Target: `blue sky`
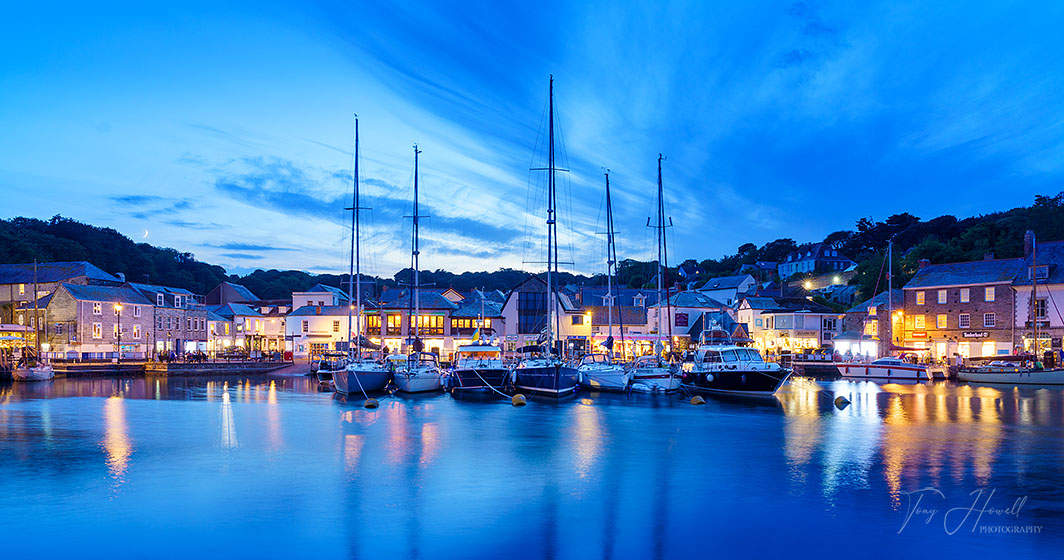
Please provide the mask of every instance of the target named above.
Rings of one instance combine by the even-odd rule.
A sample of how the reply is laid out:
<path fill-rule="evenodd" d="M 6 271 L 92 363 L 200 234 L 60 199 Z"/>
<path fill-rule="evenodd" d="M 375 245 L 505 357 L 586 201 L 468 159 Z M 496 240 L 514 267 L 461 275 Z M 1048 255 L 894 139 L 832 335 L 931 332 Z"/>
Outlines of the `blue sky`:
<path fill-rule="evenodd" d="M 119 2 L 9 6 L 0 26 L 0 177 L 5 217 L 62 215 L 115 228 L 135 239 L 177 248 L 237 272 L 258 268 L 293 268 L 325 272 L 346 269 L 348 238 L 344 208 L 349 199 L 353 113 L 361 115 L 363 193 L 367 197 L 366 270 L 386 276 L 408 263 L 413 142 L 422 148 L 423 255 L 423 268 L 493 270 L 502 266 L 538 268 L 543 215 L 541 177 L 527 171 L 541 149 L 548 74 L 555 74 L 559 118 L 568 168 L 562 195 L 564 241 L 576 272 L 602 271 L 602 167 L 610 167 L 621 257 L 649 258 L 654 250 L 646 221 L 653 203 L 657 153 L 664 153 L 672 259 L 719 257 L 747 241 L 761 244 L 783 236 L 812 242 L 867 215 L 877 219 L 905 211 L 927 218 L 947 213 L 966 216 L 1029 204 L 1034 196 L 1064 190 L 1064 35 L 1057 31 L 1064 3 L 661 2 L 269 3 L 232 4 L 183 2 L 130 7 Z"/>

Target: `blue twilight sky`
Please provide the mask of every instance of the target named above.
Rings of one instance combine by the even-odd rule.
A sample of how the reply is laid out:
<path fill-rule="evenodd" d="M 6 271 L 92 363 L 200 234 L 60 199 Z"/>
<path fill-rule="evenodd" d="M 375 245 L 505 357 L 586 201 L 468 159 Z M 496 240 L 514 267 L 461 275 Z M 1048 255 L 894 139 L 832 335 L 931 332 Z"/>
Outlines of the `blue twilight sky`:
<path fill-rule="evenodd" d="M 812 242 L 867 215 L 879 219 L 904 210 L 925 218 L 947 213 L 967 216 L 1030 203 L 1033 196 L 1064 190 L 1064 35 L 1059 30 L 1064 4 L 1029 2 L 411 2 L 257 3 L 19 3 L 5 7 L 0 23 L 0 185 L 4 217 L 62 215 L 114 228 L 136 239 L 179 249 L 239 272 L 259 267 L 335 271 L 346 269 L 353 113 L 361 115 L 363 191 L 368 200 L 365 270 L 387 276 L 408 262 L 413 142 L 422 148 L 423 256 L 422 267 L 490 271 L 502 266 L 539 268 L 543 222 L 542 177 L 527 170 L 541 155 L 548 75 L 554 73 L 567 176 L 560 194 L 566 257 L 580 273 L 604 270 L 602 167 L 610 167 L 621 257 L 649 258 L 655 249 L 645 221 L 652 211 L 658 151 L 664 153 L 672 261 L 722 256 L 748 240 L 760 244 L 782 236 Z"/>

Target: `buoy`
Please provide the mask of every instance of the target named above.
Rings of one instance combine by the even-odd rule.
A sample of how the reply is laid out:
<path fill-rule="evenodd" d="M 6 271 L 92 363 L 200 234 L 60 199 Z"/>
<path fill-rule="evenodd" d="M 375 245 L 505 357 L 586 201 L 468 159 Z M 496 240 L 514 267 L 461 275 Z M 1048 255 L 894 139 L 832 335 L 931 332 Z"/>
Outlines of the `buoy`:
<path fill-rule="evenodd" d="M 705 400 L 700 396 L 696 395 L 691 398 L 690 403 L 693 405 L 703 405 L 705 404 Z"/>
<path fill-rule="evenodd" d="M 835 406 L 841 410 L 850 404 L 850 401 L 843 396 L 840 395 L 835 398 L 834 401 Z"/>
<path fill-rule="evenodd" d="M 379 407 L 379 403 L 376 399 L 372 398 L 368 398 L 364 403 L 364 407 L 368 409 L 375 409 Z"/>
<path fill-rule="evenodd" d="M 519 393 L 512 396 L 512 402 L 513 406 L 518 407 L 525 406 L 527 403 L 525 396 Z"/>

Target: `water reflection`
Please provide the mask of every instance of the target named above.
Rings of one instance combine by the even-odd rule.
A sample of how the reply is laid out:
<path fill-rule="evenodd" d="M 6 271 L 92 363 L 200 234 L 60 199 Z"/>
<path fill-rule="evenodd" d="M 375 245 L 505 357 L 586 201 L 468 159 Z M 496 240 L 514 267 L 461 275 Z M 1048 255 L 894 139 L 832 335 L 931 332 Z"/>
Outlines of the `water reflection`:
<path fill-rule="evenodd" d="M 106 461 L 110 475 L 116 489 L 124 483 L 130 457 L 133 451 L 132 443 L 128 431 L 125 412 L 125 400 L 119 396 L 111 396 L 104 401 L 105 438 L 101 442 L 107 456 Z"/>
<path fill-rule="evenodd" d="M 235 449 L 238 445 L 232 405 L 230 398 L 228 383 L 224 383 L 222 390 L 221 419 L 221 446 L 222 450 Z"/>

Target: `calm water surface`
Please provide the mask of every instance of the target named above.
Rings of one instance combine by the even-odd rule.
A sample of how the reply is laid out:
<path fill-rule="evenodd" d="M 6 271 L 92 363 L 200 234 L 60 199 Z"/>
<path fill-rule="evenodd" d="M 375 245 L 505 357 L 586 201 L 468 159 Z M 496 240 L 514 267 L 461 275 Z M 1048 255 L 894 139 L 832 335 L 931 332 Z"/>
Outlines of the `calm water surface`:
<path fill-rule="evenodd" d="M 584 395 L 563 403 L 536 402 L 515 409 L 506 401 L 458 401 L 446 395 L 384 399 L 374 412 L 317 389 L 306 377 L 260 376 L 207 379 L 100 379 L 0 386 L 0 533 L 6 558 L 175 557 L 458 558 L 563 558 L 780 557 L 921 558 L 955 554 L 1059 557 L 1064 541 L 1064 393 L 1058 389 L 1017 389 L 944 384 L 880 385 L 869 382 L 819 382 L 829 393 L 847 395 L 854 403 L 840 412 L 810 380 L 797 379 L 767 403 L 711 400 L 698 408 L 680 397 Z"/>

